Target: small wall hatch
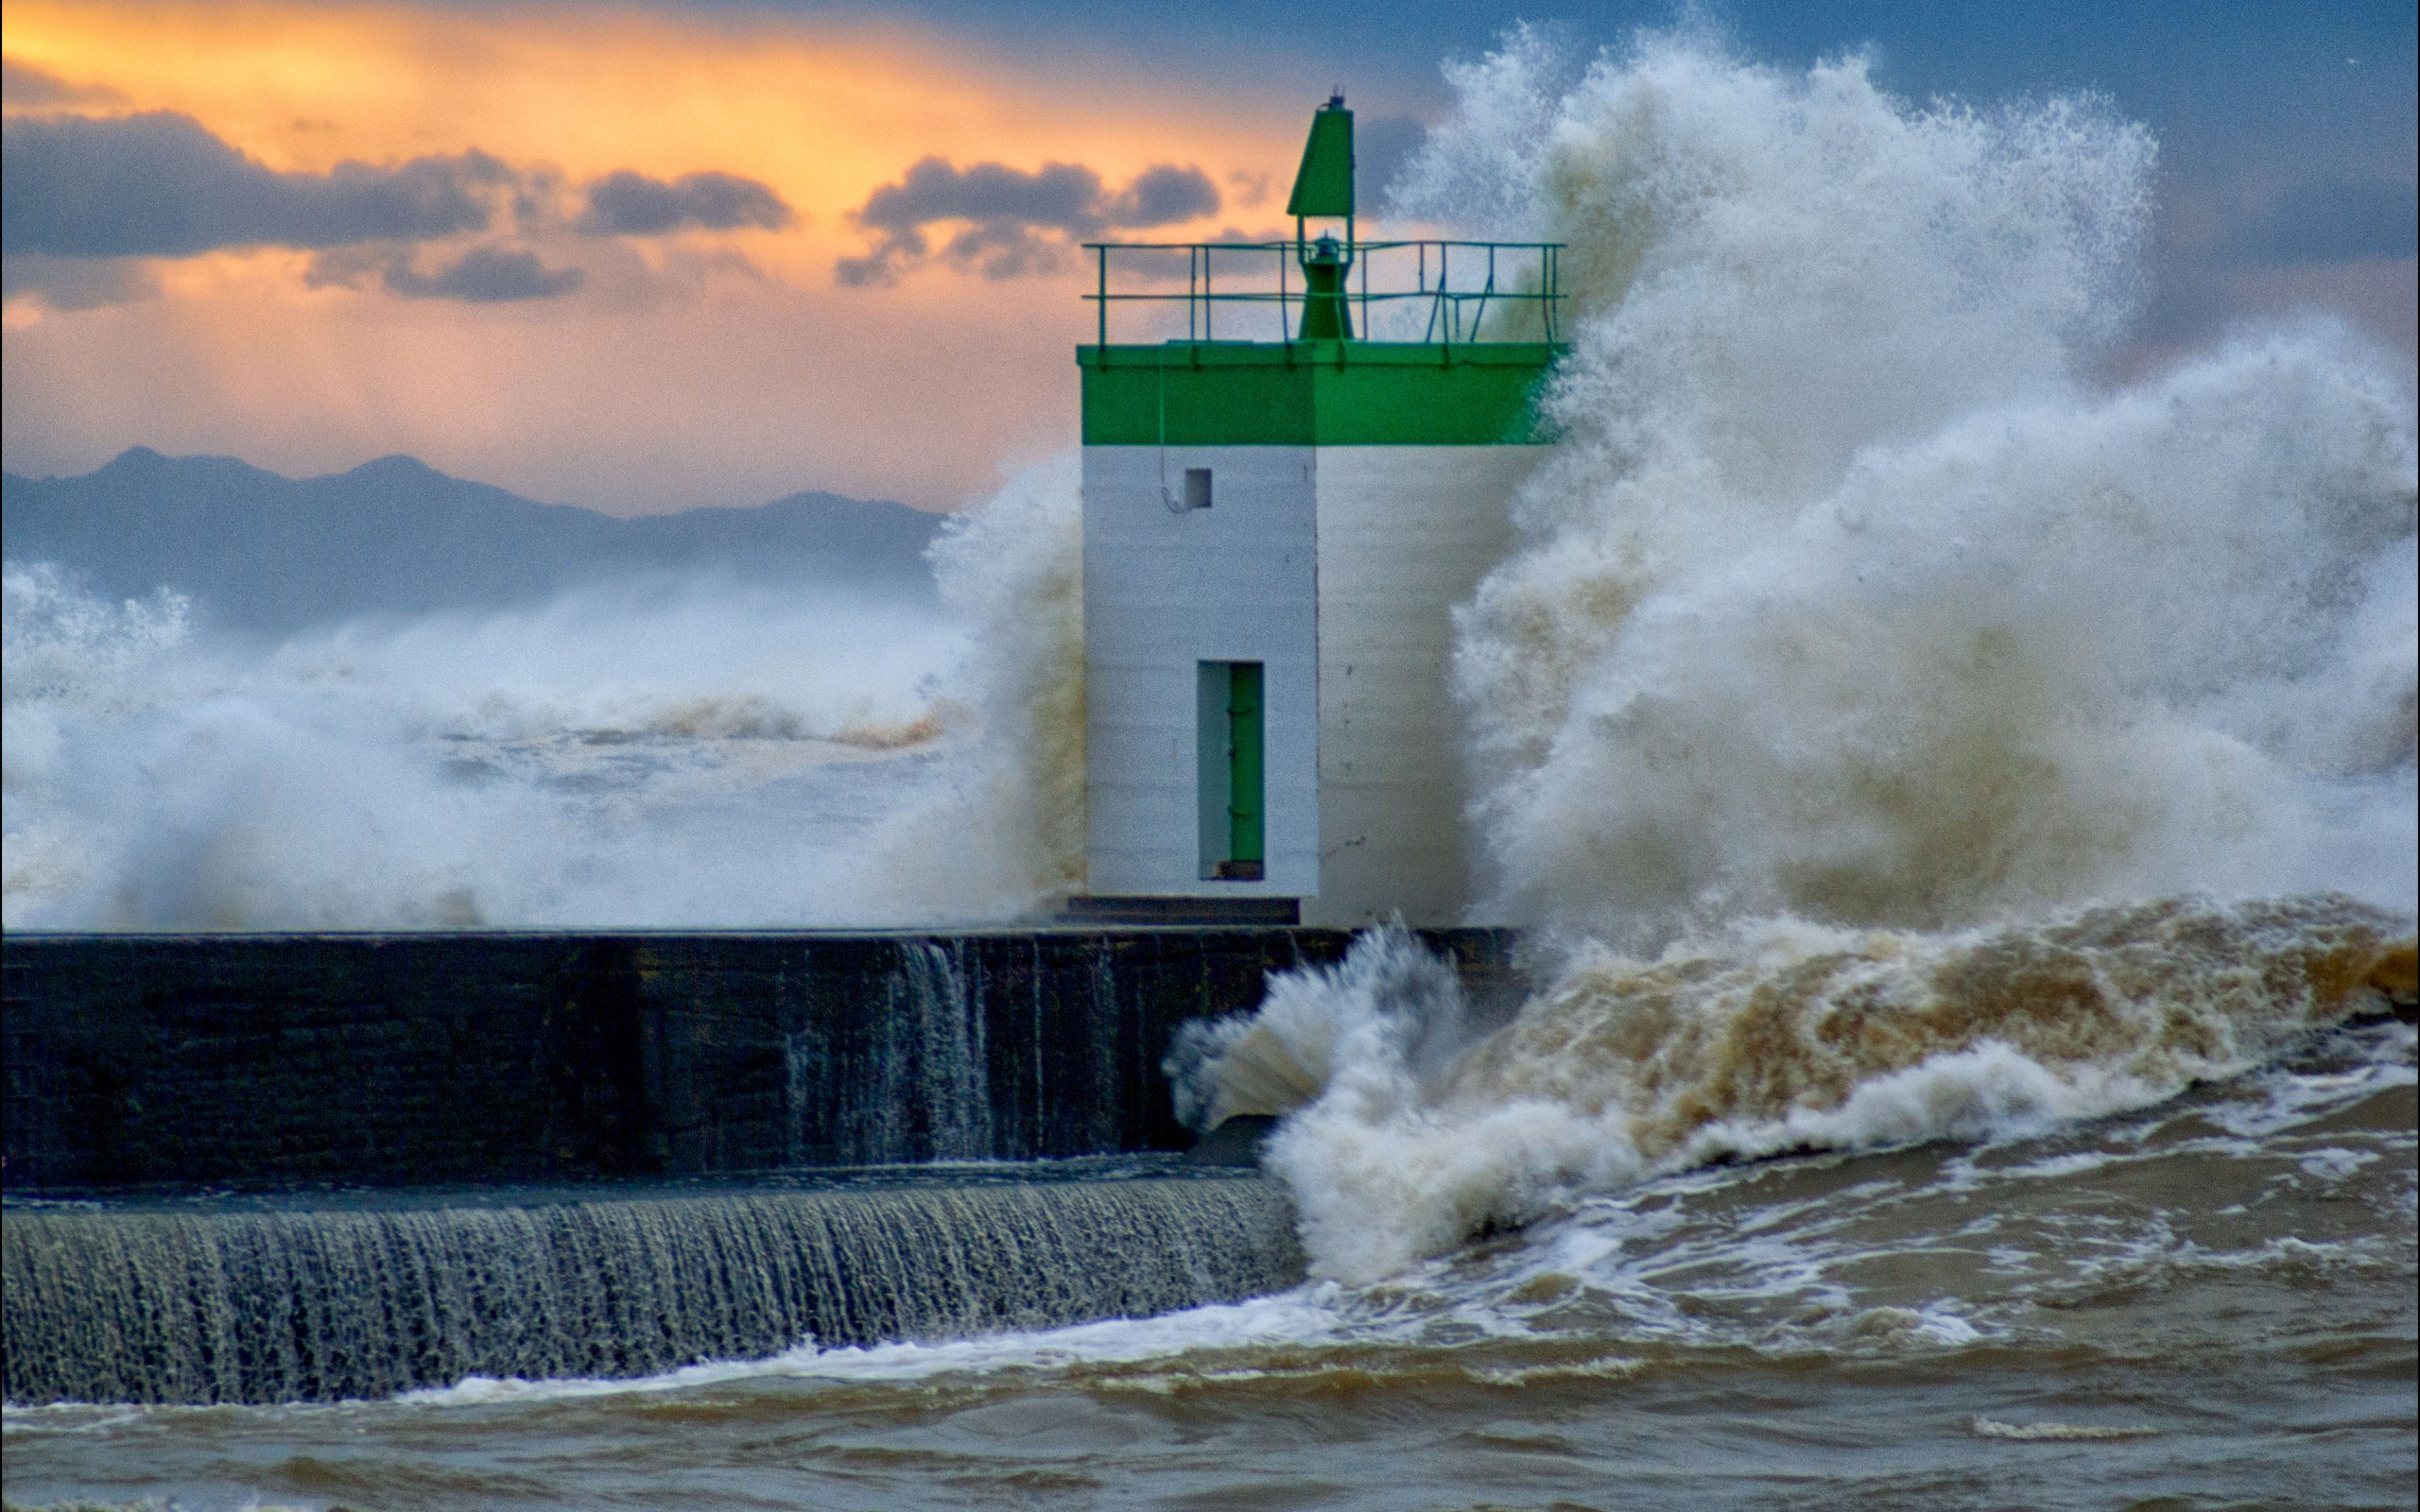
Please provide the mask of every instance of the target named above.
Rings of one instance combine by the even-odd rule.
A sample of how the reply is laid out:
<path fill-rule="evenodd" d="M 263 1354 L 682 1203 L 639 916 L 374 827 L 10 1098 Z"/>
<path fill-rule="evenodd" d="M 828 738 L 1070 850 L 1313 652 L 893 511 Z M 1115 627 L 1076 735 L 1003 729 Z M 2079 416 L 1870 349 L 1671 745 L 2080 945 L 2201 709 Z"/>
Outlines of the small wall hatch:
<path fill-rule="evenodd" d="M 1213 475 L 1210 468 L 1186 468 L 1184 476 L 1183 503 L 1187 510 L 1211 508 L 1213 503 Z"/>

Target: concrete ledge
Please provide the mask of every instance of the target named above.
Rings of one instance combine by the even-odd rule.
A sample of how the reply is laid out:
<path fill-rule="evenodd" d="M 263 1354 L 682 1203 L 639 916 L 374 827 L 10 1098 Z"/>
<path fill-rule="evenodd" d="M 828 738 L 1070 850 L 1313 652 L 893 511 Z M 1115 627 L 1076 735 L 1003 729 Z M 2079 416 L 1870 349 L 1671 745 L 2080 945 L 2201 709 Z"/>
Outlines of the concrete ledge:
<path fill-rule="evenodd" d="M 1067 900 L 1066 918 L 1076 925 L 1126 924 L 1167 926 L 1294 926 L 1300 923 L 1301 899 L 1290 897 L 1245 896 L 1077 896 Z"/>

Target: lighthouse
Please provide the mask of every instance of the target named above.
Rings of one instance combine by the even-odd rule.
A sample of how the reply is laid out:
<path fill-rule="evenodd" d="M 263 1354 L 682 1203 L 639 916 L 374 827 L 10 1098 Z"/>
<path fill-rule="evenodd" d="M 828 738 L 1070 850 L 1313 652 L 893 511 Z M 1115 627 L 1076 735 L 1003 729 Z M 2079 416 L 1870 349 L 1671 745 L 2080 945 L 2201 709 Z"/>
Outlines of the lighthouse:
<path fill-rule="evenodd" d="M 1069 912 L 1098 920 L 1367 924 L 1399 914 L 1412 925 L 1459 924 L 1477 889 L 1466 829 L 1460 714 L 1449 686 L 1454 609 L 1508 548 L 1508 501 L 1550 442 L 1535 404 L 1559 345 L 1556 244 L 1357 240 L 1352 113 L 1339 95 L 1316 112 L 1288 202 L 1292 238 L 1259 242 L 1093 244 L 1097 340 L 1077 350 L 1081 377 L 1087 843 L 1084 890 Z"/>

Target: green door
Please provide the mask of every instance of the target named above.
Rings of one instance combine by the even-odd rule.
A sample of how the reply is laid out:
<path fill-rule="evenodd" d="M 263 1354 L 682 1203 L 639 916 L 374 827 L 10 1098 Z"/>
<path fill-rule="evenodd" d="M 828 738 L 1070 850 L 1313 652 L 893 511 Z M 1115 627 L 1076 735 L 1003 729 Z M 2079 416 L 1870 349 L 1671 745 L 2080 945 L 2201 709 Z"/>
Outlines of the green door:
<path fill-rule="evenodd" d="M 1265 878 L 1264 669 L 1260 662 L 1202 662 L 1199 663 L 1198 773 L 1201 877 L 1206 880 L 1256 881 Z"/>
<path fill-rule="evenodd" d="M 1265 817 L 1263 713 L 1263 664 L 1256 662 L 1229 663 L 1228 730 L 1229 860 L 1234 866 L 1233 876 L 1261 877 L 1265 859 Z"/>

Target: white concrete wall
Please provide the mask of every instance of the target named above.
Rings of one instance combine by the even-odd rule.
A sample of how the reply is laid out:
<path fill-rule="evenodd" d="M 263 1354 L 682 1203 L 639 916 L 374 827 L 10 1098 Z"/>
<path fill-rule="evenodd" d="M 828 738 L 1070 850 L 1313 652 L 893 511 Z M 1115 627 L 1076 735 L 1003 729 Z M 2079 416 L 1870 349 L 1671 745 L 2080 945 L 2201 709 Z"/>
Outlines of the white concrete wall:
<path fill-rule="evenodd" d="M 1460 711 L 1450 693 L 1454 606 L 1468 601 L 1478 580 L 1510 548 L 1508 501 L 1547 449 L 1528 446 L 1426 447 L 1322 447 L 1315 456 L 1318 536 L 1321 876 L 1317 902 L 1305 905 L 1305 922 L 1351 927 L 1383 919 L 1398 908 L 1412 925 L 1459 924 L 1474 897 Z"/>
<path fill-rule="evenodd" d="M 1088 892 L 1098 896 L 1312 896 L 1320 888 L 1318 763 L 1317 556 L 1312 451 L 1306 447 L 1086 447 L 1083 455 L 1085 636 L 1087 663 Z M 1202 661 L 1259 661 L 1265 667 L 1266 867 L 1260 882 L 1218 882 L 1200 877 L 1197 752 L 1197 665 Z M 1177 514 L 1163 504 L 1161 480 L 1181 498 L 1186 467 L 1210 467 L 1215 480 L 1213 507 Z"/>

